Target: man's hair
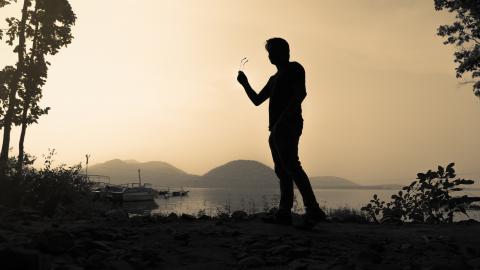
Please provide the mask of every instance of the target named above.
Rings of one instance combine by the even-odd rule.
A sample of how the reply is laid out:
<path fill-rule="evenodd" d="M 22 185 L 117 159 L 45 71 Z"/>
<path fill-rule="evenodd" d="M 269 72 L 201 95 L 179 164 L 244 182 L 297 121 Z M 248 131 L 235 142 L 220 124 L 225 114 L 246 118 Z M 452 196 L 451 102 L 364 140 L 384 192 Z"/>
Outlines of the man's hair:
<path fill-rule="evenodd" d="M 289 45 L 286 40 L 276 37 L 275 38 L 271 38 L 266 41 L 266 43 L 265 47 L 268 52 L 284 57 L 285 57 L 287 61 L 289 58 L 290 51 L 289 50 Z"/>

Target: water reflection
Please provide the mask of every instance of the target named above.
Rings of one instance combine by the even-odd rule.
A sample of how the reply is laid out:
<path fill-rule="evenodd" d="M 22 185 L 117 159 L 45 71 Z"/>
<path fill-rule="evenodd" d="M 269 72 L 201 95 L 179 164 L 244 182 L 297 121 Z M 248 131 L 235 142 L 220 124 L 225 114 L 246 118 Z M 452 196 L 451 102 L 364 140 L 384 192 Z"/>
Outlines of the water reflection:
<path fill-rule="evenodd" d="M 131 202 L 123 204 L 131 214 L 140 214 L 157 213 L 168 214 L 173 212 L 179 215 L 183 213 L 195 215 L 201 212 L 211 216 L 215 215 L 220 211 L 228 211 L 243 210 L 250 214 L 260 212 L 278 205 L 279 199 L 279 189 L 269 188 L 254 189 L 203 188 L 184 188 L 190 191 L 187 196 L 169 197 L 160 196 L 153 201 L 147 202 Z M 396 193 L 396 190 L 361 190 L 339 189 L 314 189 L 315 194 L 322 207 L 329 208 L 340 208 L 344 207 L 358 209 L 367 204 L 375 193 L 383 200 L 389 200 L 392 194 Z M 293 211 L 300 214 L 304 212 L 304 208 L 301 196 L 297 190 L 294 191 L 295 198 Z M 470 218 L 476 219 L 480 220 L 480 211 L 469 212 Z M 470 191 L 466 193 L 470 196 L 480 196 L 480 191 Z M 458 216 L 458 219 L 468 219 L 468 217 Z"/>
<path fill-rule="evenodd" d="M 120 206 L 124 209 L 131 215 L 146 215 L 151 214 L 153 210 L 158 209 L 159 206 L 156 201 L 132 201 L 130 202 L 123 202 L 119 203 L 119 207 Z"/>

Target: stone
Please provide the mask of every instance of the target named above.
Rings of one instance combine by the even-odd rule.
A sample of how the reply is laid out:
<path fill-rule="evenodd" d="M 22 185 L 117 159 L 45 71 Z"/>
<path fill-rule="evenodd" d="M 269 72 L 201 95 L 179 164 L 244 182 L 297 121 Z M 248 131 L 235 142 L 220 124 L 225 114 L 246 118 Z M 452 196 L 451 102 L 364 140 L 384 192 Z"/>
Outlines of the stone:
<path fill-rule="evenodd" d="M 249 256 L 239 261 L 238 264 L 242 267 L 244 267 L 248 269 L 252 267 L 256 267 L 263 266 L 265 265 L 265 261 L 259 257 L 257 256 Z"/>
<path fill-rule="evenodd" d="M 368 264 L 370 263 L 377 264 L 381 263 L 382 259 L 382 257 L 376 252 L 365 250 L 363 251 L 362 251 L 357 254 L 357 258 L 356 262 L 362 264 Z"/>
<path fill-rule="evenodd" d="M 201 220 L 209 220 L 212 218 L 210 216 L 203 214 L 199 216 L 198 219 Z"/>
<path fill-rule="evenodd" d="M 407 251 L 412 248 L 412 245 L 408 243 L 405 243 L 401 245 L 400 248 L 402 251 Z"/>
<path fill-rule="evenodd" d="M 173 221 L 178 219 L 178 215 L 176 213 L 172 212 L 167 216 L 167 218 L 169 221 Z"/>
<path fill-rule="evenodd" d="M 310 270 L 312 268 L 309 266 L 314 266 L 316 262 L 312 260 L 306 259 L 298 259 L 291 261 L 288 265 L 288 269 L 291 270 L 306 270 L 306 269 Z M 315 268 L 318 269 L 323 269 L 321 268 Z M 325 267 L 324 269 L 326 269 Z"/>
<path fill-rule="evenodd" d="M 290 252 L 292 248 L 290 245 L 287 245 L 283 244 L 285 245 L 280 245 L 273 247 L 269 249 L 269 252 L 274 255 L 285 254 L 290 253 Z"/>
<path fill-rule="evenodd" d="M 245 252 L 240 252 L 238 253 L 234 256 L 238 259 L 242 259 L 248 257 L 249 254 Z"/>
<path fill-rule="evenodd" d="M 110 261 L 105 264 L 108 265 L 109 269 L 114 270 L 134 270 L 134 268 L 127 262 L 123 260 L 116 260 L 114 261 Z"/>
<path fill-rule="evenodd" d="M 469 259 L 467 263 L 476 270 L 480 270 L 480 258 L 476 258 L 472 259 Z"/>
<path fill-rule="evenodd" d="M 309 248 L 301 247 L 294 247 L 290 252 L 291 257 L 295 258 L 299 258 L 308 256 L 311 252 Z"/>
<path fill-rule="evenodd" d="M 233 220 L 238 221 L 242 220 L 246 220 L 248 216 L 248 215 L 245 211 L 239 210 L 235 211 L 234 211 L 231 216 Z"/>
<path fill-rule="evenodd" d="M 187 214 L 183 213 L 185 214 L 182 214 L 180 218 L 183 220 L 188 221 L 193 221 L 197 218 L 195 216 Z"/>
<path fill-rule="evenodd" d="M 40 234 L 34 242 L 36 242 L 36 245 L 43 251 L 47 253 L 54 254 L 61 254 L 73 248 L 75 244 L 73 236 L 69 232 L 58 230 L 51 231 L 47 230 Z"/>
<path fill-rule="evenodd" d="M 104 216 L 110 219 L 118 221 L 125 221 L 129 219 L 128 213 L 125 210 L 121 209 L 111 209 L 113 210 L 109 210 L 104 213 Z"/>
<path fill-rule="evenodd" d="M 1 269 L 4 270 L 30 269 L 41 270 L 49 270 L 52 268 L 51 261 L 50 257 L 44 255 L 34 250 L 29 250 L 17 248 L 5 248 L 0 250 L 0 255 Z"/>
<path fill-rule="evenodd" d="M 107 243 L 103 241 L 85 241 L 84 244 L 87 248 L 97 250 L 111 251 L 112 249 L 112 247 Z"/>
<path fill-rule="evenodd" d="M 172 237 L 173 235 L 173 239 L 178 240 L 187 240 L 191 237 L 190 236 L 188 233 L 184 232 L 173 232 Z"/>
<path fill-rule="evenodd" d="M 283 265 L 289 262 L 290 260 L 287 256 L 281 255 L 276 255 L 274 256 L 270 256 L 266 257 L 266 263 L 269 265 Z"/>
<path fill-rule="evenodd" d="M 86 260 L 85 265 L 87 269 L 103 269 L 104 267 L 104 256 L 100 254 L 93 254 Z"/>

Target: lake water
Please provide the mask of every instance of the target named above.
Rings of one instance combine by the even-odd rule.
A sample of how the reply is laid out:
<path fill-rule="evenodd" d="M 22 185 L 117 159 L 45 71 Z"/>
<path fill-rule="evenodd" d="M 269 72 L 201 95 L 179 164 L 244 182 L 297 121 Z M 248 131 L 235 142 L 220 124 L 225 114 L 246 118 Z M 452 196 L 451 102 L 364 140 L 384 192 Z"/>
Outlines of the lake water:
<path fill-rule="evenodd" d="M 204 210 L 207 215 L 215 215 L 220 211 L 228 209 L 232 212 L 236 210 L 243 210 L 249 213 L 254 213 L 263 211 L 268 208 L 278 206 L 279 198 L 279 189 L 242 189 L 220 188 L 184 188 L 189 191 L 188 195 L 183 197 L 171 197 L 167 198 L 161 197 L 155 199 L 155 203 L 144 204 L 130 203 L 126 207 L 141 210 L 147 208 L 153 213 L 160 213 L 167 214 L 173 212 L 179 214 L 183 213 L 196 215 L 200 211 Z M 317 200 L 321 206 L 328 208 L 336 208 L 345 207 L 358 209 L 367 204 L 372 198 L 373 194 L 377 194 L 382 200 L 389 201 L 391 195 L 399 192 L 395 190 L 367 190 L 345 189 L 314 189 Z M 297 213 L 304 213 L 303 203 L 299 191 L 295 189 L 295 198 L 293 211 Z M 480 191 L 476 190 L 461 192 L 470 196 L 480 196 Z M 476 210 L 472 217 L 478 219 L 479 215 Z"/>

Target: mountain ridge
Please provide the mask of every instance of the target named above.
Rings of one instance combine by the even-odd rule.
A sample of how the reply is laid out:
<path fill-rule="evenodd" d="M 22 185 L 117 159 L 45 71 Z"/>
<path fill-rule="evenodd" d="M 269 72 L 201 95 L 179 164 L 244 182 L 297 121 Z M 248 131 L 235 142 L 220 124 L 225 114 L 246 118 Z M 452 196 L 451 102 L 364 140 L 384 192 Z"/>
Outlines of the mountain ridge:
<path fill-rule="evenodd" d="M 240 188 L 244 187 L 253 188 L 278 188 L 278 180 L 273 169 L 266 165 L 258 161 L 241 159 L 233 160 L 213 168 L 202 175 L 191 174 L 176 167 L 167 162 L 159 161 L 140 162 L 132 159 L 125 160 L 117 159 L 113 159 L 104 162 L 95 164 L 89 167 L 89 174 L 105 175 L 110 176 L 112 184 L 119 184 L 138 181 L 138 169 L 140 169 L 142 180 L 157 186 L 184 187 L 218 188 Z M 335 176 L 315 176 L 309 178 L 313 188 L 350 188 L 355 189 L 392 187 L 397 185 L 362 186 L 347 179 Z"/>

